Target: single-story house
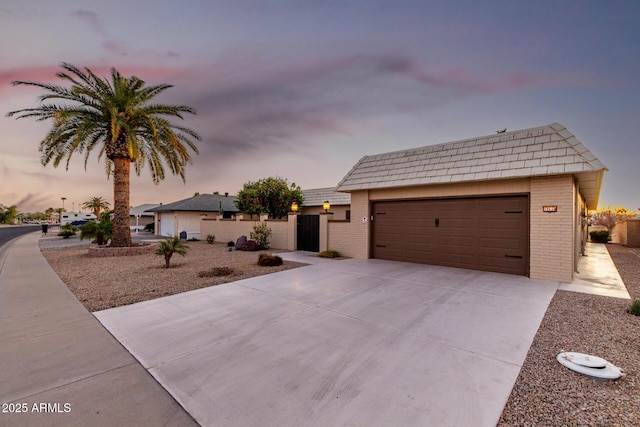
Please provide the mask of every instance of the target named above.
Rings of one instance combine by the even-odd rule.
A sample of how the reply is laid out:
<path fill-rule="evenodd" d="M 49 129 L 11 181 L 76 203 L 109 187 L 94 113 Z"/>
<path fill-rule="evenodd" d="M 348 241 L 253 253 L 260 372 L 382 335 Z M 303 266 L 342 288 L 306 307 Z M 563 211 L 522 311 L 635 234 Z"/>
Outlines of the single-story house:
<path fill-rule="evenodd" d="M 353 167 L 336 187 L 336 191 L 351 193 L 351 221 L 343 231 L 349 234 L 348 247 L 341 249 L 346 255 L 358 258 L 377 258 L 526 275 L 532 278 L 566 282 L 571 281 L 586 240 L 586 210 L 597 207 L 603 176 L 607 168 L 568 130 L 559 123 L 544 126 L 364 157 Z"/>
<path fill-rule="evenodd" d="M 317 215 L 325 212 L 323 205 L 327 200 L 330 204 L 329 212 L 332 213 L 332 220 L 350 220 L 350 193 L 336 192 L 334 188 L 329 188 L 325 188 L 302 190 L 304 196 L 304 200 L 301 212 L 304 215 Z"/>
<path fill-rule="evenodd" d="M 143 230 L 145 226 L 151 223 L 154 223 L 155 214 L 148 210 L 159 206 L 159 204 L 143 204 L 130 208 L 130 229 L 135 231 L 136 230 Z"/>
<path fill-rule="evenodd" d="M 230 218 L 239 211 L 235 205 L 236 197 L 226 193 L 222 195 L 218 194 L 197 194 L 192 197 L 167 204 L 162 204 L 154 208 L 147 210 L 155 214 L 155 226 L 156 234 L 164 236 L 178 236 L 183 232 L 187 232 L 187 238 L 200 238 L 200 223 L 202 218 L 207 217 L 214 218 L 221 214 L 225 218 Z"/>

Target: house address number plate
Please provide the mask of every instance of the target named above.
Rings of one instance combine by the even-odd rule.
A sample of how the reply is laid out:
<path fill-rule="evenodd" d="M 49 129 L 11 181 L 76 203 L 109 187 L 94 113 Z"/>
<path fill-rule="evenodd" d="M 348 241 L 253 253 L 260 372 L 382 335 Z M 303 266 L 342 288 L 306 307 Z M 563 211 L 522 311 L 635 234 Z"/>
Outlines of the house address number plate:
<path fill-rule="evenodd" d="M 543 206 L 543 212 L 550 213 L 557 212 L 557 206 L 555 205 L 553 206 Z"/>

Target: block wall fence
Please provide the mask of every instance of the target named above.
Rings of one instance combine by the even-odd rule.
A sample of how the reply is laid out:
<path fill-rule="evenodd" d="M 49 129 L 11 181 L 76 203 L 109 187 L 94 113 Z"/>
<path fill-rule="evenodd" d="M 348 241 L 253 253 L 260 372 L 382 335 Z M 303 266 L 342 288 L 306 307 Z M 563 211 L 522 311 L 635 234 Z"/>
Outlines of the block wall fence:
<path fill-rule="evenodd" d="M 290 214 L 286 219 L 278 220 L 270 220 L 267 215 L 262 215 L 258 218 L 250 219 L 242 215 L 237 215 L 235 219 L 223 219 L 221 215 L 214 218 L 201 217 L 200 226 L 200 239 L 205 239 L 209 235 L 215 236 L 215 241 L 225 243 L 231 241 L 235 242 L 242 234 L 249 238 L 255 224 L 266 223 L 272 230 L 271 248 L 293 251 L 297 250 L 297 214 Z M 345 220 L 334 220 L 332 213 L 326 214 L 320 213 L 320 251 L 331 249 L 336 250 L 345 256 L 354 257 L 359 254 L 354 248 L 354 239 L 350 234 L 352 230 L 350 222 Z"/>
<path fill-rule="evenodd" d="M 529 234 L 530 278 L 571 283 L 584 242 L 582 237 L 586 235 L 581 216 L 584 209 L 584 201 L 571 174 L 497 181 L 490 181 L 406 188 L 352 191 L 351 196 L 351 221 L 335 220 L 331 214 L 320 214 L 320 251 L 330 249 L 337 250 L 341 255 L 365 260 L 370 257 L 370 238 L 371 206 L 374 201 L 448 197 L 470 197 L 483 195 L 528 194 L 530 205 L 529 219 L 530 223 Z M 261 215 L 259 219 L 247 220 L 240 214 L 233 220 L 218 218 L 203 218 L 200 223 L 200 238 L 204 239 L 208 234 L 215 235 L 217 242 L 234 241 L 243 234 L 249 238 L 254 224 L 265 222 L 272 230 L 271 248 L 297 251 L 297 237 L 296 214 L 290 214 L 286 220 L 269 221 L 267 215 Z M 543 212 L 543 206 L 554 206 L 558 209 L 554 213 Z"/>

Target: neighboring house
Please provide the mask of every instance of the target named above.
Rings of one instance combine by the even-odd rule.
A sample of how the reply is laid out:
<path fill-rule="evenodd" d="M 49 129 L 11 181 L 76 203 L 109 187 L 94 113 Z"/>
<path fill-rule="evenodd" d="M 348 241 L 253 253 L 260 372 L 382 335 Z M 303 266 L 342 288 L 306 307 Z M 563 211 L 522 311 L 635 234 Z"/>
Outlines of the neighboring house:
<path fill-rule="evenodd" d="M 348 234 L 349 240 L 341 243 L 340 251 L 349 256 L 414 262 L 525 275 L 532 278 L 566 282 L 571 281 L 586 238 L 586 209 L 596 209 L 604 173 L 607 169 L 577 138 L 562 125 L 555 123 L 549 125 L 412 149 L 363 157 L 341 181 L 335 190 L 350 193 L 352 221 L 341 228 L 343 234 Z"/>
<path fill-rule="evenodd" d="M 330 204 L 329 212 L 333 214 L 331 220 L 350 220 L 350 194 L 346 193 L 336 192 L 332 186 L 331 188 L 326 188 L 303 190 L 304 200 L 301 210 L 301 215 L 315 215 L 326 212 L 323 208 L 323 203 L 327 200 Z"/>
<path fill-rule="evenodd" d="M 137 206 L 130 208 L 130 230 L 143 230 L 145 226 L 154 222 L 155 213 L 148 211 L 151 209 L 160 206 L 159 204 L 144 204 Z"/>
<path fill-rule="evenodd" d="M 212 194 L 200 194 L 193 197 L 164 205 L 162 204 L 147 211 L 155 213 L 155 226 L 156 234 L 164 236 L 179 236 L 181 232 L 186 232 L 189 239 L 194 238 L 199 238 L 200 230 L 200 222 L 203 217 L 208 217 L 213 218 L 219 215 L 229 218 L 238 211 L 235 205 L 236 196 Z"/>

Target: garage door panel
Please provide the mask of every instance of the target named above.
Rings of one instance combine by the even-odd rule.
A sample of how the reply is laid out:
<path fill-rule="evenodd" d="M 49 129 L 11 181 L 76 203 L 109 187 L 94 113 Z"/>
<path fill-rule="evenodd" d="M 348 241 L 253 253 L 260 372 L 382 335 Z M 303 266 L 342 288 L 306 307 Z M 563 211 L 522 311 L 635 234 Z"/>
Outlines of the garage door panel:
<path fill-rule="evenodd" d="M 486 250 L 492 250 L 501 248 L 507 250 L 511 250 L 510 253 L 505 253 L 504 255 L 512 254 L 519 255 L 524 255 L 521 250 L 521 244 L 517 240 L 505 238 L 501 239 L 497 239 L 480 239 L 478 242 L 478 246 L 481 251 Z M 517 251 L 517 253 L 513 253 L 513 251 Z"/>
<path fill-rule="evenodd" d="M 479 263 L 483 266 L 482 270 L 489 271 L 494 271 L 511 274 L 522 274 L 521 272 L 525 263 L 524 259 L 515 258 L 497 257 L 483 256 L 479 258 Z"/>
<path fill-rule="evenodd" d="M 461 199 L 441 199 L 410 201 L 376 202 L 373 206 L 374 220 L 372 224 L 372 256 L 376 258 L 415 262 L 527 275 L 529 260 L 528 247 L 528 233 L 529 225 L 527 196 L 505 196 Z"/>
<path fill-rule="evenodd" d="M 472 236 L 466 235 L 459 235 L 461 236 L 454 235 L 450 235 L 446 242 L 440 242 L 439 247 L 443 249 L 452 248 L 457 248 L 461 247 L 472 248 L 476 247 L 475 241 Z"/>

